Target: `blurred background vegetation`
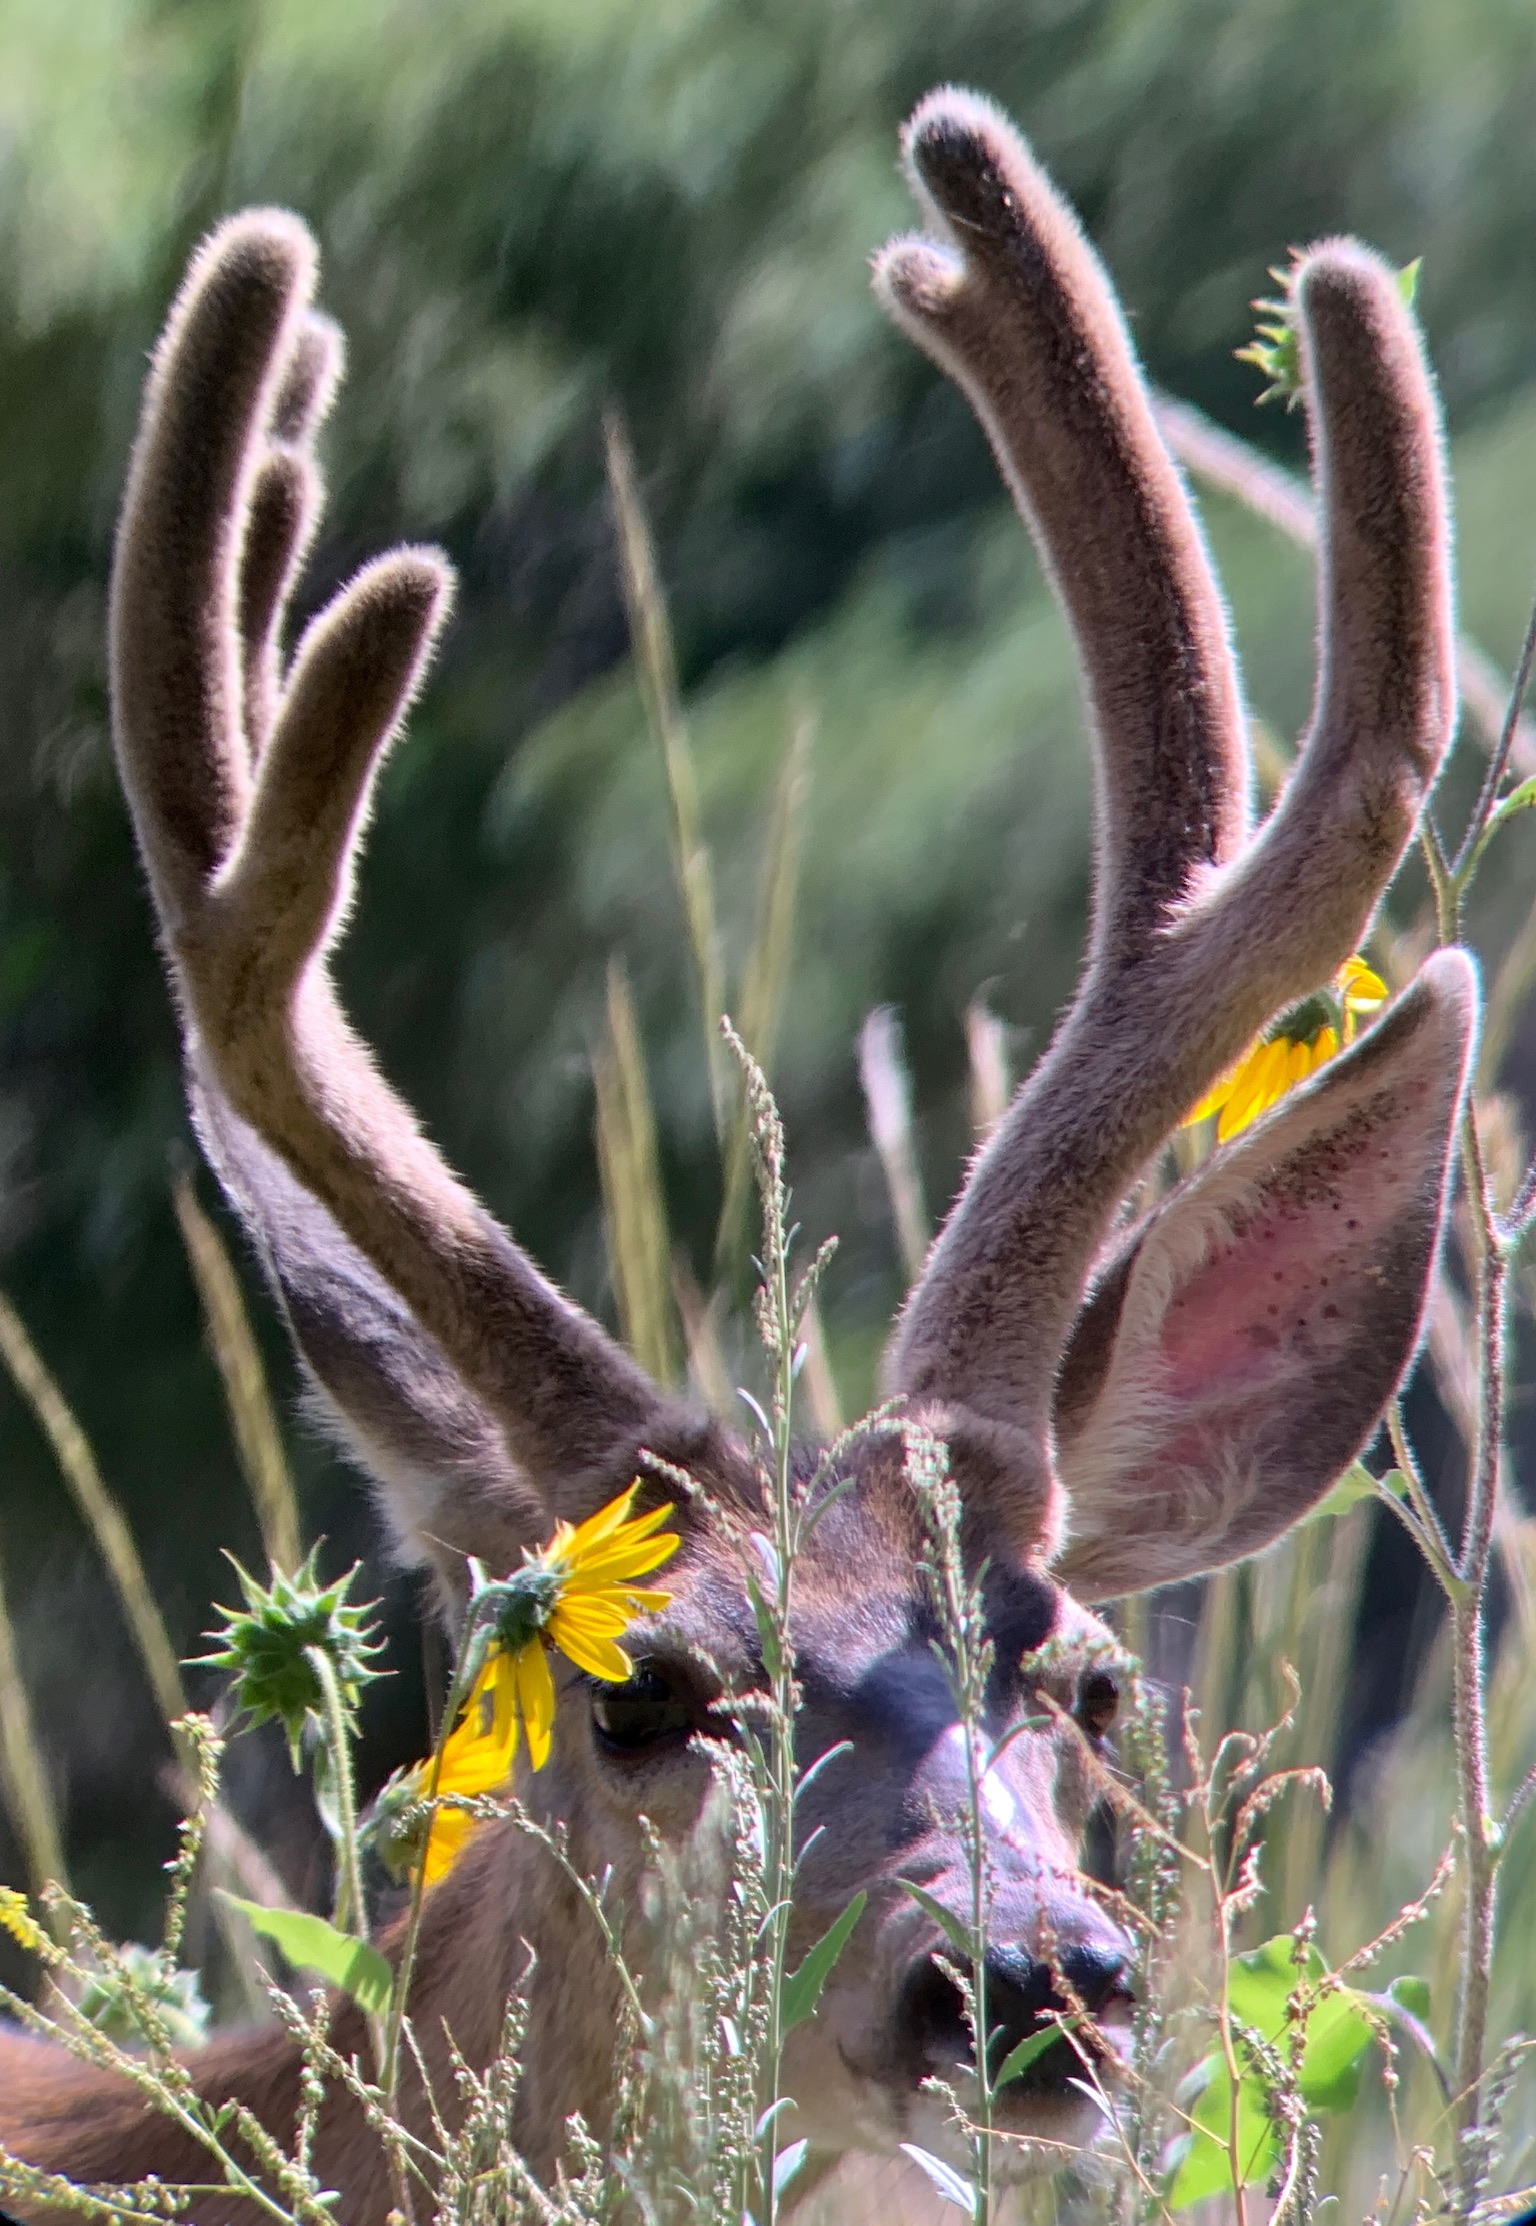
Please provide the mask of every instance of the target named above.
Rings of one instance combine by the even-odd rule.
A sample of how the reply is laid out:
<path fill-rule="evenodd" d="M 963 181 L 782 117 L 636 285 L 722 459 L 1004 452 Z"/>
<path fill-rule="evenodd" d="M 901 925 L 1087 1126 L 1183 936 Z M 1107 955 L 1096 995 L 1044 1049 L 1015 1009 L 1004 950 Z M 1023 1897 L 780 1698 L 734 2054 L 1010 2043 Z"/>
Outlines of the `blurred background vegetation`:
<path fill-rule="evenodd" d="M 1088 856 L 1088 769 L 1069 645 L 967 409 L 874 311 L 865 258 L 913 213 L 895 164 L 895 128 L 928 84 L 954 78 L 992 92 L 1028 129 L 1108 260 L 1155 378 L 1296 464 L 1300 421 L 1252 409 L 1256 378 L 1234 360 L 1268 265 L 1318 233 L 1357 229 L 1399 262 L 1424 257 L 1420 298 L 1453 429 L 1465 622 L 1510 667 L 1536 569 L 1536 51 L 1520 0 L 751 0 L 0 0 L 0 1275 L 86 1426 L 135 1527 L 175 1641 L 194 1651 L 227 1545 L 254 1561 L 256 1540 L 170 1199 L 186 1142 L 172 1021 L 109 752 L 102 632 L 111 528 L 147 353 L 190 247 L 222 212 L 258 200 L 299 209 L 322 240 L 325 300 L 349 331 L 352 372 L 327 445 L 334 496 L 308 599 L 392 538 L 440 540 L 462 571 L 463 597 L 436 679 L 386 777 L 344 978 L 364 1033 L 486 1200 L 581 1301 L 614 1320 L 593 1142 L 593 1075 L 610 957 L 623 955 L 641 1016 L 673 1232 L 706 1281 L 721 1180 L 660 761 L 631 671 L 601 444 L 606 406 L 626 416 L 674 620 L 727 955 L 738 978 L 782 756 L 799 722 L 812 731 L 800 916 L 776 1068 L 806 1234 L 840 1233 L 826 1325 L 846 1407 L 861 1404 L 904 1272 L 854 1061 L 864 1013 L 888 1000 L 904 1025 L 926 1197 L 941 1209 L 969 1147 L 964 1010 L 980 992 L 1007 1025 L 1016 1074 L 1043 1040 L 1079 961 Z M 0 1530 L 14 1615 L 85 1890 L 120 1934 L 142 1928 L 171 1811 L 150 1788 L 163 1739 L 100 1568 L 27 1411 L 0 1386 Z M 1303 722 L 1312 678 L 1310 565 L 1265 527 L 1217 502 L 1207 508 L 1257 712 L 1282 734 Z M 1359 1733 L 1391 1713 L 1418 1613 L 1409 1547 L 1379 1540 L 1351 1716 Z M 377 1550 L 364 1500 L 320 1445 L 295 1430 L 307 1525 L 338 1559 Z M 400 1679 L 372 1734 L 377 1773 L 421 1746 L 408 1591 L 395 1584 Z M 1482 930 L 1497 943 L 1524 917 L 1529 843 L 1517 829 L 1491 875 Z M 295 1382 L 267 1311 L 261 1327 L 286 1404 Z M 0 1877 L 20 1875 L 0 1821 Z"/>

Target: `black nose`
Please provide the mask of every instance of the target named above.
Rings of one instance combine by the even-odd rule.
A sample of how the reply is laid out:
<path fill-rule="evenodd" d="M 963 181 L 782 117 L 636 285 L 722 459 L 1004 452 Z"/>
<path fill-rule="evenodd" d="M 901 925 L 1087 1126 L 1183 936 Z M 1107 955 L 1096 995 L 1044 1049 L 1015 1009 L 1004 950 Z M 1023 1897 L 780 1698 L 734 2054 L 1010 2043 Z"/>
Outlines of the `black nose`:
<path fill-rule="evenodd" d="M 1018 2044 L 1040 2032 L 1047 2012 L 1069 2012 L 1073 1996 L 1094 2017 L 1116 2002 L 1132 2000 L 1127 1953 L 1109 1940 L 1066 1944 L 1058 1951 L 1055 1966 L 1015 1946 L 998 1946 L 987 1954 L 986 2015 L 992 2035 L 988 2059 L 994 2074 Z M 919 2079 L 972 2060 L 971 2038 L 959 1989 L 935 1959 L 927 1958 L 914 1970 L 903 1998 L 903 2038 Z M 1050 2092 L 1082 2072 L 1082 2063 L 1071 2043 L 1064 2038 L 1043 2051 L 1018 2079 L 1022 2092 Z"/>

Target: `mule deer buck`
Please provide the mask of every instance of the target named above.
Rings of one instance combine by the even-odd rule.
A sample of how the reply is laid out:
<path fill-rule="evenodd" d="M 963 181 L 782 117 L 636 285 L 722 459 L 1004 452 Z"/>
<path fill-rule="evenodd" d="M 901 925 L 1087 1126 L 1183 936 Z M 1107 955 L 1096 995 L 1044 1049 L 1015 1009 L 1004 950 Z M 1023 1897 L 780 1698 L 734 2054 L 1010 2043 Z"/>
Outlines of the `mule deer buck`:
<path fill-rule="evenodd" d="M 1266 823 L 1252 829 L 1243 704 L 1222 602 L 1103 269 L 1021 140 L 985 101 L 946 89 L 917 108 L 904 150 L 931 231 L 888 245 L 875 267 L 881 301 L 971 400 L 1067 610 L 1091 709 L 1098 792 L 1092 941 L 1077 998 L 971 1172 L 891 1337 L 884 1379 L 947 1442 L 973 1567 L 986 1558 L 997 1728 L 1021 1721 L 1035 1692 L 1019 1663 L 1050 1636 L 1049 1691 L 1099 1738 L 1114 1691 L 1084 1669 L 1105 1631 L 1086 1605 L 1216 1568 L 1262 1549 L 1310 1509 L 1370 1437 L 1415 1352 L 1477 1009 L 1469 960 L 1440 952 L 1365 1036 L 1138 1220 L 1124 1202 L 1183 1117 L 1278 1011 L 1324 984 L 1361 943 L 1434 782 L 1454 722 L 1449 542 L 1436 396 L 1390 269 L 1350 240 L 1313 248 L 1294 283 L 1323 533 L 1316 709 L 1296 770 Z M 338 378 L 339 341 L 311 306 L 316 254 L 295 218 L 262 210 L 231 219 L 198 252 L 155 358 L 119 532 L 110 624 L 117 747 L 183 1027 L 193 1114 L 207 1154 L 251 1234 L 309 1373 L 376 1488 L 402 1559 L 432 1572 L 445 1611 L 463 1598 L 465 1555 L 504 1570 L 559 1517 L 584 1517 L 662 1457 L 751 1521 L 762 1490 L 753 1458 L 724 1425 L 649 1380 L 473 1200 L 398 1100 L 340 1010 L 328 959 L 345 921 L 373 783 L 448 616 L 452 575 L 438 552 L 404 547 L 364 567 L 284 656 L 283 624 L 321 501 L 314 443 Z M 943 2110 L 923 2082 L 963 2075 L 971 2046 L 934 1926 L 897 1884 L 905 1876 L 956 1908 L 969 1888 L 957 1812 L 966 1763 L 947 1688 L 931 1656 L 919 1526 L 894 1427 L 849 1454 L 855 1485 L 821 1527 L 796 1584 L 805 1753 L 853 1747 L 812 1793 L 796 1933 L 811 1941 L 863 1886 L 868 1908 L 785 2067 L 800 2132 L 821 2148 L 947 2147 Z M 509 1825 L 489 1823 L 429 1900 L 412 2015 L 435 2073 L 446 2070 L 445 2027 L 473 2065 L 493 2054 L 526 1939 L 537 1951 L 518 2127 L 534 2168 L 550 2170 L 572 2109 L 603 2125 L 615 2001 L 596 1930 L 543 1854 Z M 551 1766 L 519 1788 L 535 1812 L 565 1820 L 574 1862 L 634 1900 L 643 1864 L 642 1813 L 666 1836 L 686 1830 L 710 1780 L 696 1738 L 720 1699 L 700 1661 L 747 1685 L 762 1673 L 741 1568 L 710 1516 L 680 1497 L 672 1606 L 642 1630 L 643 1678 L 619 1721 L 604 1689 L 564 1667 Z M 1080 1742 L 1056 1716 L 1017 1737 L 989 1777 L 984 1822 L 995 1885 L 989 1995 L 1007 2045 L 1037 2028 L 1059 1970 L 1099 2019 L 1106 2053 L 1127 2023 L 1126 1944 L 1082 1886 L 1078 1847 L 1095 1788 Z M 200 2177 L 198 2153 L 124 2089 L 15 2036 L 0 2042 L 0 2134 L 17 2154 L 80 2177 Z M 293 2120 L 299 2065 L 289 2040 L 271 2029 L 221 2037 L 193 2062 L 206 2094 L 239 2093 L 277 2130 Z M 390 2199 L 373 2141 L 344 2097 L 327 2107 L 317 2162 L 351 2226 L 382 2220 Z M 1090 2136 L 1062 2047 L 1000 2097 L 1002 2132 L 1062 2142 Z M 340 2044 L 362 2050 L 360 2013 L 337 2006 Z"/>

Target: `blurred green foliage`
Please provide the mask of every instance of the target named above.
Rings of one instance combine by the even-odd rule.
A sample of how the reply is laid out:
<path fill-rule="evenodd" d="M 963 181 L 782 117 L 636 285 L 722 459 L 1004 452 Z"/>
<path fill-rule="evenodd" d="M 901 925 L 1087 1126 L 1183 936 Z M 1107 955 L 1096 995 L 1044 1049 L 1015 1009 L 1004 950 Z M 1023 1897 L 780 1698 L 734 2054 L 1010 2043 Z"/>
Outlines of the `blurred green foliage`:
<path fill-rule="evenodd" d="M 221 1542 L 256 1549 L 168 1200 L 167 1153 L 185 1136 L 171 1020 L 108 749 L 102 630 L 110 532 L 146 354 L 191 244 L 228 207 L 268 199 L 300 209 L 323 241 L 326 301 L 349 331 L 352 373 L 328 444 L 335 504 L 313 568 L 316 598 L 373 546 L 401 536 L 442 540 L 463 572 L 463 598 L 438 676 L 386 780 L 345 975 L 364 1032 L 490 1203 L 582 1301 L 609 1311 L 592 1142 L 590 1060 L 610 954 L 624 952 L 645 1026 L 673 1223 L 705 1263 L 720 1181 L 659 767 L 629 674 L 601 460 L 600 407 L 621 404 L 638 452 L 680 641 L 726 938 L 740 958 L 775 774 L 793 720 L 809 711 L 817 727 L 800 943 L 778 1066 L 800 1208 L 811 1235 L 842 1231 L 828 1326 L 857 1399 L 900 1276 L 851 1056 L 859 1019 L 880 998 L 903 1009 L 931 1198 L 950 1195 L 967 1145 L 962 1009 L 983 986 L 1027 1058 L 1074 978 L 1086 888 L 1088 779 L 1070 648 L 965 406 L 876 315 L 864 277 L 867 252 L 913 216 L 895 161 L 895 127 L 930 82 L 954 77 L 991 91 L 1031 132 L 1111 264 L 1156 377 L 1296 459 L 1297 424 L 1252 417 L 1253 375 L 1232 361 L 1269 263 L 1317 232 L 1358 228 L 1399 262 L 1425 257 L 1420 301 L 1455 422 L 1486 427 L 1458 449 L 1471 620 L 1509 660 L 1529 593 L 1536 412 L 1518 393 L 1536 373 L 1536 59 L 1525 0 L 932 0 L 74 0 L 0 0 L 0 1158 L 4 1275 L 129 1506 L 178 1637 L 196 1632 Z M 76 1826 L 112 1859 L 110 1820 L 154 1739 L 101 1585 L 18 1403 L 0 1392 L 0 1505 L 29 1659 L 76 1793 Z M 1211 519 L 1259 710 L 1282 730 L 1304 718 L 1311 673 L 1308 568 L 1260 527 L 1218 508 Z M 311 1518 L 345 1552 L 368 1542 L 357 1498 L 313 1448 L 305 1471 Z"/>

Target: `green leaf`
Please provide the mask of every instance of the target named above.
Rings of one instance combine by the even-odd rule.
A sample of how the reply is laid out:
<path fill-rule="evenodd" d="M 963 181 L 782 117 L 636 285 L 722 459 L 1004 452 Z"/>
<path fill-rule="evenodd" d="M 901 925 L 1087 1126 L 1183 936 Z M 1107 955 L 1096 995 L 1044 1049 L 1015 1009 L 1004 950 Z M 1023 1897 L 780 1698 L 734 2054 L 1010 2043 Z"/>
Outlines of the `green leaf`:
<path fill-rule="evenodd" d="M 867 1892 L 860 1890 L 806 1955 L 794 1973 L 785 1976 L 781 2001 L 780 2029 L 784 2036 L 813 2015 L 823 1987 L 866 1905 Z"/>
<path fill-rule="evenodd" d="M 1520 783 L 1490 810 L 1477 841 L 1467 871 L 1467 879 L 1496 834 L 1506 822 L 1536 804 L 1536 777 L 1530 777 Z"/>
<path fill-rule="evenodd" d="M 1203 2089 L 1192 2113 L 1192 2130 L 1172 2146 L 1168 2159 L 1173 2169 L 1166 2200 L 1173 2210 L 1183 2210 L 1213 2195 L 1230 2197 L 1234 2190 L 1228 2143 L 1231 2121 L 1231 2083 L 1219 2053 L 1195 2068 L 1204 2078 Z M 1266 2112 L 1262 2087 L 1256 2079 L 1244 2077 L 1239 2082 L 1237 2147 L 1245 2185 L 1267 2178 L 1276 2160 L 1278 2145 L 1275 2129 Z"/>
<path fill-rule="evenodd" d="M 364 1941 L 340 1931 L 317 1914 L 270 1908 L 224 1892 L 220 1897 L 243 1916 L 257 1934 L 271 1940 L 294 1967 L 313 1971 L 354 1999 L 369 2014 L 382 2015 L 388 2007 L 393 1986 L 393 1969 L 383 1955 Z"/>
<path fill-rule="evenodd" d="M 1363 1500 L 1374 1498 L 1382 1488 L 1401 1500 L 1407 1496 L 1407 1480 L 1401 1469 L 1393 1468 L 1378 1480 L 1374 1478 L 1362 1462 L 1355 1461 L 1343 1474 L 1330 1492 L 1301 1521 L 1300 1527 L 1313 1522 L 1346 1514 Z"/>
<path fill-rule="evenodd" d="M 1423 257 L 1417 257 L 1396 272 L 1396 283 L 1401 299 L 1410 308 L 1415 304 Z"/>
<path fill-rule="evenodd" d="M 1392 1980 L 1386 1991 L 1391 2000 L 1408 2013 L 1421 2021 L 1428 2017 L 1430 2009 L 1430 1989 L 1427 1980 L 1411 1975 L 1404 1975 Z"/>
<path fill-rule="evenodd" d="M 1020 2076 L 1056 2042 L 1062 2037 L 1062 2026 L 1052 2022 L 1020 2041 L 1006 2056 L 993 2081 L 994 2092 Z"/>
<path fill-rule="evenodd" d="M 1509 819 L 1536 804 L 1536 775 L 1521 782 L 1505 797 L 1499 801 L 1490 815 L 1487 827 L 1489 833 Z"/>
<path fill-rule="evenodd" d="M 753 1610 L 766 1671 L 770 1679 L 776 1679 L 780 1674 L 783 1666 L 778 1634 L 773 1612 L 756 1574 L 749 1567 L 745 1572 L 746 1587 Z"/>
<path fill-rule="evenodd" d="M 1310 2110 L 1349 2111 L 1358 2098 L 1362 2063 L 1375 2029 L 1357 1994 L 1347 1988 L 1327 1997 L 1313 2012 L 1306 2024 L 1306 2042 L 1298 2082 L 1303 2099 Z"/>
<path fill-rule="evenodd" d="M 969 1958 L 971 1951 L 971 1937 L 969 1928 L 959 1914 L 947 1909 L 923 1888 L 904 1878 L 896 1881 L 902 1888 L 943 1932 L 951 1945 L 962 1958 Z"/>
<path fill-rule="evenodd" d="M 1213 2051 L 1196 2066 L 1180 2090 L 1180 2100 L 1190 2111 L 1192 2130 L 1169 2147 L 1168 2203 L 1179 2211 L 1213 2194 L 1232 2194 L 1232 2171 L 1228 2145 L 1231 2127 L 1232 2084 L 1221 2051 Z M 1315 2004 L 1307 2019 L 1297 2087 L 1309 2112 L 1347 2112 L 1358 2098 L 1362 2061 L 1375 2031 L 1368 1997 L 1343 1987 Z M 1286 2036 L 1286 2004 L 1300 1980 L 1313 1985 L 1327 1975 L 1327 1965 L 1313 1946 L 1298 1972 L 1292 1936 L 1282 1934 L 1231 1963 L 1227 1990 L 1233 2018 L 1280 2045 Z M 1245 2068 L 1238 2085 L 1238 2150 L 1246 2184 L 1266 2177 L 1276 2161 L 1279 2144 L 1266 2110 L 1263 2080 Z M 1393 1996 L 1405 2010 L 1421 2000 L 1427 2010 L 1429 1992 L 1422 1980 L 1393 1982 L 1404 1991 Z"/>
<path fill-rule="evenodd" d="M 974 2219 L 977 2207 L 976 2192 L 971 2183 L 944 2161 L 913 2143 L 904 2142 L 899 2145 L 903 2153 L 922 2170 L 941 2197 Z"/>

